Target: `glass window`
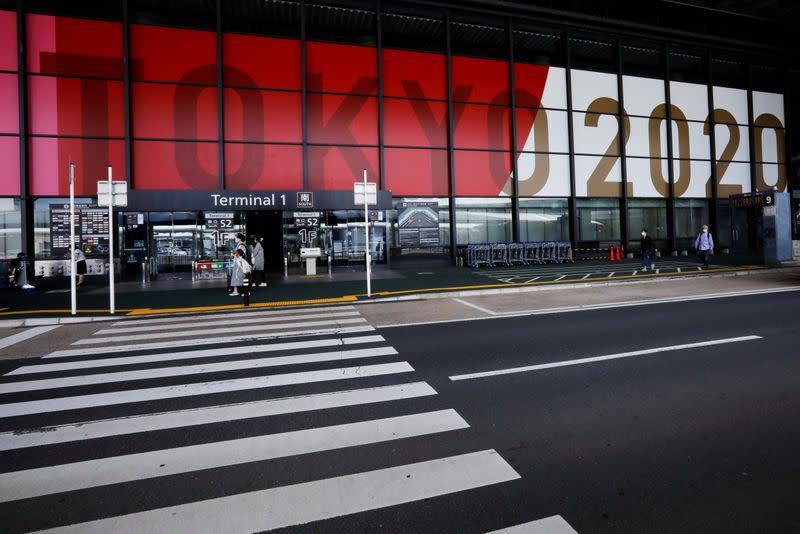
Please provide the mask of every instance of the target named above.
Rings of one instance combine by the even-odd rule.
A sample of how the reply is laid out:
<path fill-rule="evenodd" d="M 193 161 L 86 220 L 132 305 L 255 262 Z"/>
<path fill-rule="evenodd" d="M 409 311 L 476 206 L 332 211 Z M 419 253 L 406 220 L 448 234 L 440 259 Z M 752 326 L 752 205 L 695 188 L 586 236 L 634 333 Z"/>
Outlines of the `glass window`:
<path fill-rule="evenodd" d="M 499 26 L 487 26 L 479 24 L 472 20 L 462 20 L 460 21 L 452 21 L 450 26 L 451 38 L 451 49 L 453 54 L 460 54 L 477 57 L 508 58 L 509 50 L 505 28 Z"/>
<path fill-rule="evenodd" d="M 21 209 L 19 200 L 10 198 L 0 198 L 0 259 L 10 259 L 16 256 L 21 250 Z"/>
<path fill-rule="evenodd" d="M 520 199 L 519 206 L 520 241 L 550 241 L 569 240 L 569 227 L 568 204 L 567 199 Z"/>
<path fill-rule="evenodd" d="M 382 24 L 382 43 L 385 48 L 402 48 L 440 52 L 445 52 L 445 30 L 444 21 L 433 18 L 426 18 L 396 13 L 384 13 L 381 20 Z"/>
<path fill-rule="evenodd" d="M 675 199 L 674 214 L 675 235 L 678 248 L 690 248 L 695 237 L 703 224 L 710 224 L 709 215 L 709 206 L 707 201 L 696 199 L 687 200 Z"/>
<path fill-rule="evenodd" d="M 620 209 L 618 200 L 610 199 L 576 199 L 576 210 L 578 221 L 578 231 L 577 240 L 581 242 L 587 242 L 606 243 L 620 240 L 621 233 L 620 228 Z"/>
<path fill-rule="evenodd" d="M 224 30 L 265 35 L 280 36 L 300 38 L 300 12 L 301 6 L 300 2 L 280 1 L 271 0 L 267 1 L 261 0 L 240 0 L 235 2 L 222 2 L 222 18 Z"/>
<path fill-rule="evenodd" d="M 649 235 L 654 242 L 656 248 L 665 248 L 668 235 L 667 220 L 667 213 L 666 200 L 658 200 L 630 199 L 628 205 L 628 219 L 629 247 L 638 243 L 642 229 L 647 229 Z"/>
<path fill-rule="evenodd" d="M 306 4 L 306 26 L 307 38 L 316 40 L 344 42 L 372 46 L 376 46 L 376 12 L 340 6 L 330 6 Z"/>
<path fill-rule="evenodd" d="M 663 57 L 661 51 L 654 48 L 631 45 L 622 45 L 621 50 L 623 66 L 623 72 L 630 75 L 650 77 L 653 78 L 662 78 L 664 74 L 663 65 Z"/>
<path fill-rule="evenodd" d="M 584 38 L 572 38 L 569 40 L 570 52 L 570 57 L 573 68 L 585 69 L 595 71 L 616 72 L 617 68 L 617 55 L 613 43 L 599 40 Z"/>
<path fill-rule="evenodd" d="M 529 31 L 513 30 L 513 37 L 514 57 L 515 61 L 545 65 L 563 65 L 562 41 L 560 36 Z"/>
<path fill-rule="evenodd" d="M 499 243 L 512 241 L 512 227 L 511 200 L 502 198 L 457 198 L 456 203 L 456 216 L 457 244 L 462 245 L 477 243 Z"/>
<path fill-rule="evenodd" d="M 702 53 L 694 51 L 676 51 L 669 54 L 670 79 L 673 81 L 697 83 L 707 83 L 707 74 L 705 58 Z"/>

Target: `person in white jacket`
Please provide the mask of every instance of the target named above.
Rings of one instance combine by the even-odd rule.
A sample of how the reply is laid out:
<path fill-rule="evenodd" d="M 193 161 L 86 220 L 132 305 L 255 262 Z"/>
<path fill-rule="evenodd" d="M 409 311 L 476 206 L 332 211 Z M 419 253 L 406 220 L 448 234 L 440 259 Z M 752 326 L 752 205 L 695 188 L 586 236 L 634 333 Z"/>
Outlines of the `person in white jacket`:
<path fill-rule="evenodd" d="M 228 295 L 233 296 L 240 296 L 244 291 L 244 280 L 247 274 L 251 272 L 251 268 L 244 255 L 241 249 L 235 249 L 234 254 L 233 265 L 231 271 L 231 280 L 230 284 L 234 290 Z M 238 291 L 242 288 L 242 292 Z"/>
<path fill-rule="evenodd" d="M 252 236 L 253 245 L 252 250 L 252 265 L 253 275 L 251 279 L 251 282 L 254 287 L 262 286 L 266 286 L 265 271 L 265 257 L 261 239 L 256 236 Z"/>

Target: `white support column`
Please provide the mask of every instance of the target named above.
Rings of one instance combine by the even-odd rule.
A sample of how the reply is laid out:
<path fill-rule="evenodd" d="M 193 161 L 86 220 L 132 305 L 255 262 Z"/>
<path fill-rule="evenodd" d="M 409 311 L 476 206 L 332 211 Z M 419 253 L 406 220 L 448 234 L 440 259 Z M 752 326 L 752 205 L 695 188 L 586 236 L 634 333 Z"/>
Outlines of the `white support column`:
<path fill-rule="evenodd" d="M 77 311 L 77 302 L 76 293 L 77 289 L 76 280 L 75 241 L 75 206 L 74 183 L 74 174 L 75 164 L 70 162 L 69 174 L 70 184 L 69 188 L 70 200 L 70 215 L 69 219 L 70 225 L 70 280 L 71 304 L 71 315 L 76 315 Z"/>
<path fill-rule="evenodd" d="M 367 179 L 367 170 L 363 169 L 364 191 L 364 199 L 365 221 L 365 255 L 366 267 L 367 289 L 367 293 L 368 297 L 371 297 L 371 259 L 369 235 L 368 206 Z"/>
<path fill-rule="evenodd" d="M 108 188 L 109 198 L 108 213 L 109 235 L 109 288 L 110 310 L 110 314 L 115 314 L 115 291 L 114 268 L 114 235 L 115 227 L 113 219 L 113 209 L 114 199 L 112 175 L 112 166 L 108 165 Z"/>

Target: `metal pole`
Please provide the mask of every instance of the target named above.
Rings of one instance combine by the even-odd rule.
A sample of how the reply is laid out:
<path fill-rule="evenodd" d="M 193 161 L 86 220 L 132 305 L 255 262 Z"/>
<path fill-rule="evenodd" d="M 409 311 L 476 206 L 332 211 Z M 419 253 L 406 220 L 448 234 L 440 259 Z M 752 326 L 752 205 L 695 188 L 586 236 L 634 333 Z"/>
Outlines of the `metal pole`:
<path fill-rule="evenodd" d="M 369 237 L 368 210 L 367 178 L 367 170 L 363 169 L 364 189 L 364 198 L 365 220 L 365 255 L 366 267 L 367 289 L 367 296 L 371 298 L 371 261 Z"/>
<path fill-rule="evenodd" d="M 109 249 L 109 286 L 110 308 L 110 314 L 115 314 L 115 298 L 114 275 L 114 240 L 113 236 L 114 232 L 113 209 L 114 198 L 112 172 L 112 166 L 108 165 L 108 199 Z"/>
<path fill-rule="evenodd" d="M 74 184 L 74 163 L 70 163 L 69 175 L 70 181 L 70 185 L 69 189 L 70 195 L 70 260 L 71 263 L 70 272 L 71 315 L 76 315 L 77 311 L 77 303 L 76 290 L 77 292 L 76 277 L 75 246 L 75 207 Z"/>

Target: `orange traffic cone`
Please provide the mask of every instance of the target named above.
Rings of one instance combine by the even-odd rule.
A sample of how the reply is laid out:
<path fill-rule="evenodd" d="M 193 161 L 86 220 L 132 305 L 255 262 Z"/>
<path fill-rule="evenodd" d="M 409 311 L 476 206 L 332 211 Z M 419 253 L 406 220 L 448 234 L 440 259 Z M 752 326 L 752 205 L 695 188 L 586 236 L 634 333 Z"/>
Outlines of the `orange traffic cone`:
<path fill-rule="evenodd" d="M 621 261 L 625 258 L 624 247 L 625 246 L 621 245 L 619 246 L 618 255 L 618 259 Z"/>
<path fill-rule="evenodd" d="M 615 252 L 613 244 L 611 247 L 610 245 L 609 257 L 609 261 L 612 262 L 616 261 L 616 257 Z"/>

